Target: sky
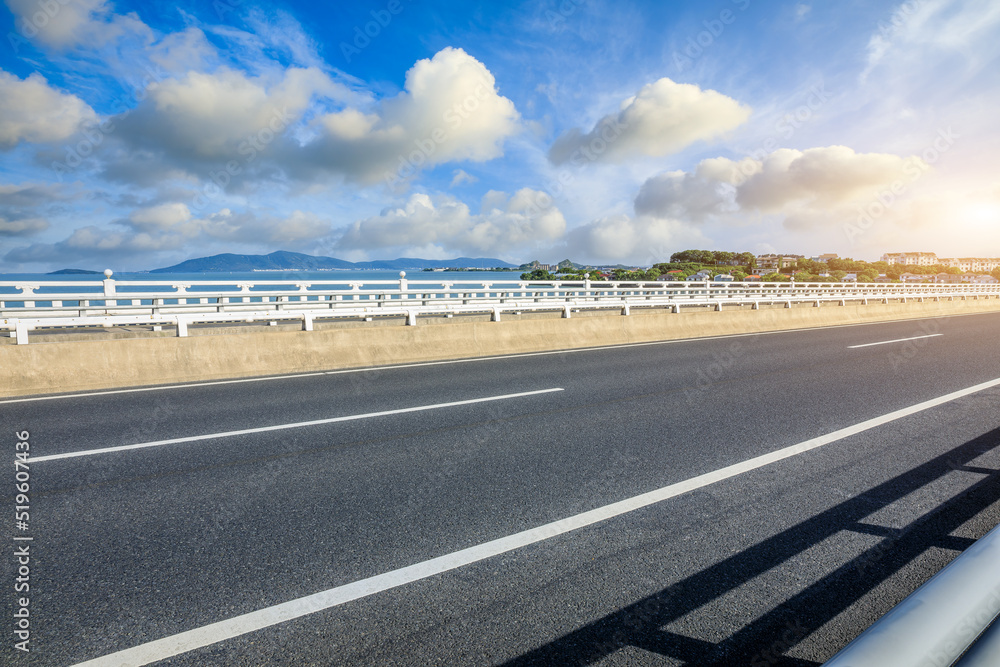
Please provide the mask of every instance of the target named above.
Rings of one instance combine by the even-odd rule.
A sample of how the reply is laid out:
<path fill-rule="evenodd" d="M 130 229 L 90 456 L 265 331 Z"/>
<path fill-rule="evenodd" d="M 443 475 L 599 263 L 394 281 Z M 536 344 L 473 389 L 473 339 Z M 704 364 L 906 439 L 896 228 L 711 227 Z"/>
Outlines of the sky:
<path fill-rule="evenodd" d="M 321 3 L 210 1 L 3 0 L 0 54 L 0 272 L 37 272 L 65 268 L 146 270 L 217 253 L 259 254 L 287 250 L 348 259 L 495 257 L 506 261 L 649 265 L 689 248 L 878 259 L 885 252 L 922 251 L 945 257 L 1000 257 L 1000 123 L 1000 4 L 992 0 L 678 1 L 551 0 L 487 3 L 388 0 Z"/>

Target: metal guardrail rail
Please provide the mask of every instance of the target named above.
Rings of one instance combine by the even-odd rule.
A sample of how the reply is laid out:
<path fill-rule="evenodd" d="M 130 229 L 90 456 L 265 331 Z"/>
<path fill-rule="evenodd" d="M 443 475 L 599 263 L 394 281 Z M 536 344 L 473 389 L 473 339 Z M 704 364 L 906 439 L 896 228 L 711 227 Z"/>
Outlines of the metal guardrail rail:
<path fill-rule="evenodd" d="M 909 667 L 925 665 L 939 667 L 996 667 L 1000 662 L 1000 525 L 984 536 L 825 663 L 823 667 Z"/>
<path fill-rule="evenodd" d="M 18 344 L 27 344 L 29 331 L 45 329 L 147 325 L 176 327 L 177 336 L 187 336 L 189 325 L 213 323 L 299 321 L 307 332 L 317 319 L 405 316 L 407 325 L 415 325 L 418 316 L 487 313 L 497 322 L 505 312 L 562 311 L 563 318 L 582 310 L 620 309 L 625 316 L 634 308 L 669 308 L 678 313 L 684 307 L 752 306 L 838 303 L 855 302 L 1000 298 L 1000 284 L 815 283 L 607 281 L 409 281 L 402 272 L 398 281 L 356 281 L 331 280 L 246 282 L 217 280 L 183 282 L 167 281 L 114 281 L 109 274 L 104 281 L 0 282 L 0 331 L 8 331 Z"/>

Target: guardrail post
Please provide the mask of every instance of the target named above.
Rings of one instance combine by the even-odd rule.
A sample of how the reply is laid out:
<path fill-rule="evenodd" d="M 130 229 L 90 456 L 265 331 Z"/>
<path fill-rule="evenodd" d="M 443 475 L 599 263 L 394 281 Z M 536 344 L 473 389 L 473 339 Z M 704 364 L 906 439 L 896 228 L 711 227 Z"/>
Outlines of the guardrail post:
<path fill-rule="evenodd" d="M 415 326 L 417 323 L 416 316 L 416 312 L 413 310 L 406 310 L 406 326 Z"/>
<path fill-rule="evenodd" d="M 305 331 L 313 331 L 313 315 L 310 313 L 302 313 L 302 317 L 303 321 L 302 330 Z"/>
<path fill-rule="evenodd" d="M 105 280 L 103 281 L 104 293 L 105 296 L 112 296 L 116 294 L 115 281 L 110 277 L 113 275 L 113 271 L 109 269 L 104 270 Z"/>
<path fill-rule="evenodd" d="M 499 307 L 494 307 L 492 310 L 491 321 L 496 322 L 501 321 L 501 311 Z"/>
<path fill-rule="evenodd" d="M 177 333 L 177 337 L 187 337 L 188 335 L 187 320 L 184 316 L 178 315 L 176 318 Z"/>
<path fill-rule="evenodd" d="M 27 323 L 19 319 L 14 319 L 16 345 L 23 345 L 28 344 L 28 330 Z"/>
<path fill-rule="evenodd" d="M 621 314 L 624 316 L 629 316 L 630 314 L 630 305 L 628 304 L 624 304 L 621 310 Z"/>
<path fill-rule="evenodd" d="M 567 305 L 564 306 L 563 311 L 562 318 L 567 319 L 571 318 L 571 306 L 567 304 Z"/>

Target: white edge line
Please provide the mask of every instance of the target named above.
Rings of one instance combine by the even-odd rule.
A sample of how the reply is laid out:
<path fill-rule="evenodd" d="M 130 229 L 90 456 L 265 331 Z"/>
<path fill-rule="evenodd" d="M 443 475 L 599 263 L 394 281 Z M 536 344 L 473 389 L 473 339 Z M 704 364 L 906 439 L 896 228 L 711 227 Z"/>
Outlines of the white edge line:
<path fill-rule="evenodd" d="M 351 373 L 386 371 L 398 369 L 522 358 L 597 351 L 625 348 L 674 344 L 745 337 L 796 333 L 832 329 L 866 326 L 894 324 L 906 322 L 955 318 L 959 317 L 992 314 L 988 313 L 961 313 L 922 318 L 918 317 L 899 320 L 857 323 L 772 331 L 767 331 L 654 341 L 599 346 L 469 358 L 355 368 L 258 377 L 221 380 L 107 390 L 83 393 L 75 393 L 6 399 L 0 400 L 1 404 L 51 400 L 177 389 L 296 378 Z"/>
<path fill-rule="evenodd" d="M 768 465 L 972 394 L 1000 385 L 1000 378 L 986 382 L 905 408 L 766 454 L 586 512 L 412 565 L 170 636 L 77 664 L 73 667 L 115 667 L 144 665 L 333 607 L 455 569 L 634 511 L 662 501 Z"/>
<path fill-rule="evenodd" d="M 848 346 L 848 349 L 854 349 L 888 344 L 916 340 L 940 336 L 944 335 L 940 333 L 925 335 L 893 340 Z"/>
<path fill-rule="evenodd" d="M 563 388 L 545 389 L 443 403 L 352 415 L 300 422 L 184 437 L 89 450 L 76 451 L 29 458 L 29 462 L 36 463 L 54 460 L 74 458 L 100 454 L 140 449 L 259 433 L 312 426 L 409 413 L 531 396 L 563 391 Z"/>

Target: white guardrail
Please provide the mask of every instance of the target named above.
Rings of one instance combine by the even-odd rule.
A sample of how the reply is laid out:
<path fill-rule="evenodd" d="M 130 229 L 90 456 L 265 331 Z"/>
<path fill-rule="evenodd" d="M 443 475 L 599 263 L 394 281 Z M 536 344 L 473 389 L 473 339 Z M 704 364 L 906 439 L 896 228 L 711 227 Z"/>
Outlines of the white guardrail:
<path fill-rule="evenodd" d="M 1000 543 L 1000 526 L 980 539 L 828 661 L 823 667 L 911 667 L 915 666 L 956 667 L 997 667 L 1000 663 Z"/>
<path fill-rule="evenodd" d="M 505 312 L 562 311 L 563 318 L 582 310 L 618 309 L 627 316 L 632 308 L 670 308 L 677 313 L 684 307 L 751 306 L 806 303 L 814 304 L 855 302 L 1000 298 L 1000 284 L 815 283 L 607 281 L 411 281 L 401 272 L 399 280 L 383 281 L 320 280 L 243 282 L 219 280 L 180 282 L 168 280 L 130 281 L 101 280 L 89 281 L 0 282 L 0 331 L 6 331 L 20 344 L 28 344 L 28 332 L 43 329 L 148 325 L 176 327 L 177 336 L 188 336 L 188 325 L 245 322 L 301 321 L 303 330 L 312 330 L 315 319 L 405 316 L 407 325 L 415 325 L 418 316 L 487 313 L 497 322 Z"/>

